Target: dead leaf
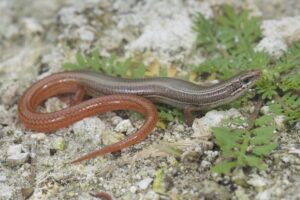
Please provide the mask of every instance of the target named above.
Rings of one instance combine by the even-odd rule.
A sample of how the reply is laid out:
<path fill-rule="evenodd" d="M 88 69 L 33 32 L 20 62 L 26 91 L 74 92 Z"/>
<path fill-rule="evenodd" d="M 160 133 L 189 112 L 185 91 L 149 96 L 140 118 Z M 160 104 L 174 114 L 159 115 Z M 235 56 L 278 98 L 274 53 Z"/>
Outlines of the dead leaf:
<path fill-rule="evenodd" d="M 167 69 L 168 69 L 167 72 L 168 77 L 175 77 L 177 73 L 177 69 L 175 65 L 171 64 L 170 64 Z"/>
<path fill-rule="evenodd" d="M 160 71 L 160 66 L 161 68 L 159 60 L 155 58 L 149 65 L 147 68 L 147 70 L 145 74 L 147 75 L 145 76 L 158 76 Z"/>
<path fill-rule="evenodd" d="M 28 199 L 33 193 L 34 189 L 31 187 L 27 187 L 29 188 L 22 188 L 21 190 L 22 196 L 24 200 Z"/>

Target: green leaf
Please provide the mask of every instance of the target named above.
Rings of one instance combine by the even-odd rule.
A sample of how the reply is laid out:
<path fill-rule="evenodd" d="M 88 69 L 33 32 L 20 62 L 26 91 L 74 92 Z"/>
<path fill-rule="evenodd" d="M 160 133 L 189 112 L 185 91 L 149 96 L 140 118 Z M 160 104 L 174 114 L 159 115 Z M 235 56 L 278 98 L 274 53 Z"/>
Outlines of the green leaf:
<path fill-rule="evenodd" d="M 143 78 L 145 75 L 145 66 L 143 65 L 139 65 L 139 66 L 132 70 L 132 77 L 135 78 Z"/>
<path fill-rule="evenodd" d="M 92 69 L 97 70 L 101 70 L 102 68 L 100 64 L 100 62 L 99 49 L 96 49 L 92 51 L 92 60 L 90 65 Z"/>
<path fill-rule="evenodd" d="M 215 143 L 221 148 L 224 157 L 233 157 L 238 153 L 236 152 L 235 152 L 234 148 L 240 148 L 241 146 L 243 131 L 239 129 L 231 129 L 223 127 L 214 127 L 213 129 L 212 127 L 214 138 L 215 136 Z"/>
<path fill-rule="evenodd" d="M 256 145 L 265 144 L 271 141 L 273 137 L 275 134 L 275 127 L 273 126 L 269 126 L 265 127 L 260 127 L 252 130 L 251 133 L 255 135 L 251 138 L 250 143 Z"/>
<path fill-rule="evenodd" d="M 87 67 L 88 64 L 85 60 L 85 59 L 83 55 L 79 53 L 76 54 L 76 59 L 79 66 L 83 68 L 86 67 Z"/>
<path fill-rule="evenodd" d="M 81 69 L 81 68 L 78 64 L 74 63 L 64 63 L 63 66 L 65 69 L 70 70 L 74 70 Z"/>
<path fill-rule="evenodd" d="M 93 64 L 93 58 L 92 57 L 86 56 L 85 59 L 86 62 L 88 67 L 91 67 Z"/>
<path fill-rule="evenodd" d="M 270 103 L 268 104 L 271 112 L 277 115 L 279 115 L 283 114 L 283 111 L 281 107 L 278 103 Z"/>
<path fill-rule="evenodd" d="M 259 156 L 265 156 L 269 155 L 271 151 L 277 147 L 278 145 L 274 143 L 270 143 L 270 144 L 260 146 L 256 146 L 252 149 L 253 153 Z"/>
<path fill-rule="evenodd" d="M 272 123 L 273 121 L 273 116 L 269 115 L 264 115 L 262 116 L 257 119 L 256 118 L 255 125 L 258 126 L 264 126 L 269 125 L 274 123 Z"/>
<path fill-rule="evenodd" d="M 170 122 L 174 120 L 174 118 L 172 114 L 173 113 L 167 112 L 164 111 L 164 110 L 160 110 L 162 111 L 159 111 L 159 116 L 160 120 L 165 121 L 166 121 Z"/>
<path fill-rule="evenodd" d="M 212 127 L 213 133 L 216 139 L 216 143 L 221 146 L 232 145 L 236 145 L 234 144 L 240 140 L 243 133 L 242 130 L 236 129 L 237 130 L 224 127 Z"/>
<path fill-rule="evenodd" d="M 160 67 L 159 76 L 163 77 L 167 77 L 168 75 L 168 69 L 166 67 L 162 67 L 161 69 Z"/>
<path fill-rule="evenodd" d="M 166 189 L 165 180 L 165 170 L 163 169 L 158 169 L 155 174 L 155 177 L 153 183 L 153 190 L 158 193 L 165 193 Z"/>
<path fill-rule="evenodd" d="M 258 168 L 259 169 L 263 170 L 267 167 L 265 165 L 261 159 L 262 158 L 252 155 L 254 156 L 244 156 L 244 159 L 247 164 L 247 165 Z"/>
<path fill-rule="evenodd" d="M 218 163 L 214 166 L 212 167 L 212 171 L 216 173 L 222 173 L 227 174 L 231 172 L 231 170 L 237 166 L 237 162 L 233 161 L 223 161 L 225 162 Z"/>

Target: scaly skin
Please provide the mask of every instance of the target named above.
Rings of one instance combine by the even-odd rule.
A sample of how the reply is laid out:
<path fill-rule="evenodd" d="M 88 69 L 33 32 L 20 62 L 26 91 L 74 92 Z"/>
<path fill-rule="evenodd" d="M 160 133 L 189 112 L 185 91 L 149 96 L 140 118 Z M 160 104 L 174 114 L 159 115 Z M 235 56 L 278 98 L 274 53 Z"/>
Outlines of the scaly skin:
<path fill-rule="evenodd" d="M 192 121 L 192 111 L 205 110 L 230 102 L 245 94 L 247 90 L 253 86 L 260 76 L 261 72 L 257 70 L 245 72 L 235 76 L 228 80 L 208 87 L 201 87 L 195 84 L 182 80 L 171 78 L 155 78 L 131 80 L 108 76 L 100 73 L 85 71 L 81 71 L 63 72 L 48 76 L 32 85 L 23 95 L 19 100 L 18 109 L 19 117 L 26 127 L 36 131 L 50 132 L 69 125 L 86 117 L 99 113 L 118 110 L 132 110 L 141 113 L 145 118 L 144 125 L 135 133 L 131 135 L 124 140 L 117 143 L 92 152 L 72 162 L 74 163 L 92 158 L 112 152 L 115 152 L 137 143 L 145 138 L 154 129 L 158 119 L 155 106 L 148 100 L 144 98 L 174 106 L 184 109 L 184 114 L 189 125 Z M 49 113 L 40 113 L 36 111 L 38 106 L 47 99 L 62 94 L 74 94 L 70 99 L 72 106 L 68 108 L 55 112 Z M 96 97 L 89 100 L 83 101 L 83 99 L 86 95 Z"/>

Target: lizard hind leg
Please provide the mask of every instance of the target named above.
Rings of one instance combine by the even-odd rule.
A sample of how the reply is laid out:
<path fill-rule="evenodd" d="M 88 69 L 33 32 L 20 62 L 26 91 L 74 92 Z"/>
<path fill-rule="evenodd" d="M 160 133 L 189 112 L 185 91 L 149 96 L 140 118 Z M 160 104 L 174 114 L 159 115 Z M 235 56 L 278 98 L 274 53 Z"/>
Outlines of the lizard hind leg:
<path fill-rule="evenodd" d="M 193 114 L 192 112 L 201 110 L 200 108 L 195 106 L 189 106 L 191 105 L 187 106 L 184 109 L 184 115 L 186 123 L 188 126 L 192 126 L 194 118 Z"/>
<path fill-rule="evenodd" d="M 82 86 L 78 86 L 78 88 L 75 92 L 71 94 L 63 95 L 59 96 L 59 99 L 64 102 L 71 106 L 75 105 L 83 101 L 84 97 L 86 96 L 86 92 L 84 88 Z"/>

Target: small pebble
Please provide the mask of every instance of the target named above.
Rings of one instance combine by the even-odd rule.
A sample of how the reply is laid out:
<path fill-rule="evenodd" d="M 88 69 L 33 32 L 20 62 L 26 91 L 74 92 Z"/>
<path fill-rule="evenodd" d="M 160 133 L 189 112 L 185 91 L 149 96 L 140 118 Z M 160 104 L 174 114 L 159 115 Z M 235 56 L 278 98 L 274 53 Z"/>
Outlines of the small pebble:
<path fill-rule="evenodd" d="M 284 120 L 285 120 L 285 116 L 281 115 L 277 116 L 275 116 L 274 119 L 274 121 L 278 130 L 284 130 L 285 129 L 285 125 Z"/>
<path fill-rule="evenodd" d="M 22 22 L 23 22 L 24 29 L 27 33 L 31 34 L 35 34 L 42 33 L 44 32 L 43 28 L 38 22 L 38 21 L 32 18 L 24 18 Z"/>
<path fill-rule="evenodd" d="M 13 189 L 9 186 L 4 184 L 0 184 L 0 199 L 11 199 L 11 198 L 13 194 Z"/>
<path fill-rule="evenodd" d="M 117 116 L 113 116 L 111 119 L 112 124 L 116 126 L 118 124 L 123 120 L 121 117 Z"/>
<path fill-rule="evenodd" d="M 9 156 L 15 155 L 16 154 L 20 154 L 22 151 L 22 147 L 23 149 L 22 144 L 15 144 L 17 145 L 12 145 L 8 147 L 7 154 Z"/>
<path fill-rule="evenodd" d="M 289 163 L 290 161 L 291 160 L 287 157 L 282 157 L 281 160 L 285 163 Z"/>
<path fill-rule="evenodd" d="M 141 181 L 137 183 L 137 185 L 140 189 L 144 190 L 145 189 L 152 183 L 153 179 L 154 178 L 147 178 L 145 179 L 144 179 Z"/>
<path fill-rule="evenodd" d="M 45 133 L 37 133 L 33 134 L 30 136 L 32 140 L 33 139 L 39 141 L 41 141 L 45 139 L 47 138 L 45 137 L 47 137 Z"/>
<path fill-rule="evenodd" d="M 131 186 L 129 189 L 130 192 L 132 193 L 136 193 L 136 192 L 138 188 L 135 186 Z"/>
<path fill-rule="evenodd" d="M 247 183 L 257 188 L 261 188 L 267 186 L 268 182 L 265 178 L 262 177 L 257 175 L 253 175 L 252 178 L 247 181 Z"/>
<path fill-rule="evenodd" d="M 239 117 L 241 116 L 240 112 L 236 109 L 233 108 L 226 111 L 218 111 L 214 110 L 207 112 L 205 116 L 199 119 L 203 122 L 202 123 L 210 127 L 213 127 L 218 126 L 221 124 L 222 120 L 232 118 Z"/>
<path fill-rule="evenodd" d="M 192 136 L 194 138 L 202 138 L 202 139 L 206 138 L 207 140 L 211 138 L 212 136 L 212 132 L 211 128 L 200 119 L 195 119 L 192 126 L 193 132 L 194 132 Z"/>
<path fill-rule="evenodd" d="M 154 200 L 159 200 L 160 198 L 159 194 L 155 193 L 156 192 L 149 190 L 151 191 L 148 191 L 142 199 L 144 199 L 149 200 L 147 199 L 151 200 L 149 199 Z"/>
<path fill-rule="evenodd" d="M 18 165 L 24 163 L 28 160 L 29 156 L 29 153 L 27 152 L 22 152 L 25 150 L 22 145 L 23 144 L 16 144 L 18 145 L 13 145 L 9 146 L 9 147 L 7 151 L 7 155 L 8 155 L 6 162 L 7 160 L 7 163 L 14 166 L 14 165 Z"/>
<path fill-rule="evenodd" d="M 211 163 L 205 160 L 203 160 L 200 165 L 202 168 L 209 168 L 211 165 Z"/>
<path fill-rule="evenodd" d="M 105 131 L 106 127 L 105 123 L 100 119 L 97 117 L 88 117 L 90 118 L 86 118 L 77 122 L 72 126 L 73 130 L 76 135 L 84 134 L 88 134 L 92 136 L 95 140 L 100 141 L 100 137 L 104 131 Z"/>
<path fill-rule="evenodd" d="M 79 38 L 84 41 L 93 41 L 95 37 L 94 33 L 90 31 L 85 28 L 82 28 L 81 26 L 81 28 L 77 30 L 78 35 L 79 33 Z"/>
<path fill-rule="evenodd" d="M 25 163 L 27 161 L 29 157 L 29 153 L 27 152 L 25 153 L 21 153 L 9 156 L 8 155 L 6 162 L 7 160 L 7 163 L 14 166 L 15 165 L 17 165 Z"/>
<path fill-rule="evenodd" d="M 124 120 L 119 123 L 118 124 L 115 129 L 115 131 L 120 132 L 126 133 L 130 132 L 134 129 L 130 120 L 129 119 L 125 119 L 127 120 Z"/>
<path fill-rule="evenodd" d="M 5 175 L 0 175 L 0 182 L 5 182 L 7 179 Z"/>

